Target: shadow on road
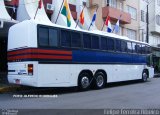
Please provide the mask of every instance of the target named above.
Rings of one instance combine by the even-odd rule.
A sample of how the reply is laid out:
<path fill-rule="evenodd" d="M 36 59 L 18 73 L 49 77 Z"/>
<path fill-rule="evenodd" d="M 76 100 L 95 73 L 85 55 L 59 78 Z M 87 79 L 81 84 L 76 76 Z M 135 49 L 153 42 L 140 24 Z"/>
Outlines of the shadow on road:
<path fill-rule="evenodd" d="M 51 95 L 55 94 L 58 95 L 71 93 L 75 93 L 80 92 L 77 87 L 63 88 L 36 88 L 32 87 L 20 86 L 22 87 L 18 89 L 14 92 L 10 92 L 16 94 L 28 94 L 43 95 Z M 139 80 L 136 80 L 134 81 L 119 82 L 113 83 L 108 83 L 105 88 L 105 89 L 108 88 L 119 87 L 129 85 L 139 84 L 144 83 Z M 96 90 L 92 88 L 91 90 Z M 150 82 L 149 80 L 148 82 Z"/>

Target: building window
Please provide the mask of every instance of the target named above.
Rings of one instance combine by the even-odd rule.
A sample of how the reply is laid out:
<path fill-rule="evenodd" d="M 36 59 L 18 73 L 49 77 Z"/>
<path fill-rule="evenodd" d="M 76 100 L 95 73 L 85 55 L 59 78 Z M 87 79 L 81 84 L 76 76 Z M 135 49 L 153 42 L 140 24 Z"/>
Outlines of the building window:
<path fill-rule="evenodd" d="M 119 8 L 122 12 L 123 10 L 123 3 L 121 1 L 119 4 Z"/>
<path fill-rule="evenodd" d="M 144 22 L 145 22 L 145 13 L 142 9 L 141 11 L 141 21 Z"/>
<path fill-rule="evenodd" d="M 159 25 L 160 27 L 160 15 L 156 15 L 156 21 L 157 25 Z"/>
<path fill-rule="evenodd" d="M 106 0 L 107 7 L 108 6 L 110 6 L 114 8 L 117 8 L 117 0 Z"/>
<path fill-rule="evenodd" d="M 136 31 L 135 30 L 127 29 L 127 37 L 131 39 L 136 40 Z"/>
<path fill-rule="evenodd" d="M 128 13 L 132 14 L 131 15 L 131 18 L 135 20 L 137 20 L 137 9 L 133 8 L 134 7 L 127 6 Z"/>
<path fill-rule="evenodd" d="M 160 0 L 157 0 L 157 5 L 160 6 Z"/>

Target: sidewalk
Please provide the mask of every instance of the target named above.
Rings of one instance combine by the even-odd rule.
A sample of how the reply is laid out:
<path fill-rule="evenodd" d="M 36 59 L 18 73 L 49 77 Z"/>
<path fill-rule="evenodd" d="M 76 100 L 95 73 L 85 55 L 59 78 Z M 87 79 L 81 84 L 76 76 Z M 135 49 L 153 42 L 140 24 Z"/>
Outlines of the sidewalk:
<path fill-rule="evenodd" d="M 14 85 L 9 84 L 7 78 L 7 73 L 0 73 L 0 95 L 2 93 L 14 91 L 18 89 L 19 87 L 20 89 L 20 86 Z"/>
<path fill-rule="evenodd" d="M 154 78 L 156 78 L 160 77 L 160 73 L 155 73 L 154 76 Z"/>

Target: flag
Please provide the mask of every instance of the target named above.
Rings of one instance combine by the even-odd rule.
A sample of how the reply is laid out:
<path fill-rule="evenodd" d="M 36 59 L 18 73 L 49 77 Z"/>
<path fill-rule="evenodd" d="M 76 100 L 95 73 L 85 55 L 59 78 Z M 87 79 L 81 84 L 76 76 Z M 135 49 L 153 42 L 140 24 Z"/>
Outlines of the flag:
<path fill-rule="evenodd" d="M 67 26 L 70 27 L 71 25 L 71 18 L 69 10 L 69 8 L 67 0 L 65 0 L 63 6 L 61 13 L 62 15 L 66 16 L 67 20 Z"/>
<path fill-rule="evenodd" d="M 38 7 L 40 10 L 42 7 L 42 0 L 39 0 Z"/>
<path fill-rule="evenodd" d="M 92 19 L 91 25 L 93 25 L 93 24 L 96 20 L 96 11 L 95 11 L 93 16 Z"/>
<path fill-rule="evenodd" d="M 84 9 L 83 9 L 80 15 L 80 20 L 79 18 L 81 25 L 84 25 Z"/>
<path fill-rule="evenodd" d="M 110 18 L 109 15 L 106 19 L 105 24 L 107 27 L 107 32 L 112 32 L 112 27 L 110 22 Z"/>
<path fill-rule="evenodd" d="M 122 15 L 119 16 L 121 17 L 119 17 L 117 22 L 115 26 L 115 32 L 118 33 L 119 31 L 119 22 Z"/>
<path fill-rule="evenodd" d="M 119 20 L 118 20 L 115 26 L 115 32 L 118 33 L 119 31 Z"/>

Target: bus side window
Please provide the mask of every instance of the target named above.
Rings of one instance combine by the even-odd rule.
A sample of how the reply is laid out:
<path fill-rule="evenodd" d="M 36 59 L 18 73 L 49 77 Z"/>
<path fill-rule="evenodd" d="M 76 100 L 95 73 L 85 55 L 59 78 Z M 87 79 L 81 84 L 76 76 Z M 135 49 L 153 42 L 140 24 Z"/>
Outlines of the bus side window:
<path fill-rule="evenodd" d="M 142 54 L 146 54 L 145 47 L 145 45 L 142 45 Z"/>
<path fill-rule="evenodd" d="M 49 29 L 49 46 L 58 46 L 58 30 L 54 29 Z"/>
<path fill-rule="evenodd" d="M 49 44 L 49 38 L 48 40 L 49 37 L 48 32 L 48 28 L 40 27 L 39 30 L 39 34 L 38 32 L 39 38 L 39 45 L 42 46 L 48 46 Z"/>
<path fill-rule="evenodd" d="M 150 46 L 148 46 L 148 54 L 151 54 L 152 51 L 150 50 L 152 50 Z"/>
<path fill-rule="evenodd" d="M 92 42 L 91 40 L 92 44 L 90 45 L 92 45 L 92 49 L 99 49 L 99 37 L 97 36 L 93 36 L 92 34 Z"/>
<path fill-rule="evenodd" d="M 70 31 L 65 30 L 61 30 L 61 46 L 64 47 L 71 47 L 71 40 Z"/>
<path fill-rule="evenodd" d="M 145 52 L 146 54 L 150 54 L 150 47 L 146 45 L 145 46 Z"/>
<path fill-rule="evenodd" d="M 107 38 L 107 49 L 110 51 L 114 51 L 114 40 L 110 38 Z"/>
<path fill-rule="evenodd" d="M 71 39 L 72 43 L 72 47 L 79 48 L 81 47 L 81 37 L 80 33 L 76 32 L 71 32 L 72 40 Z"/>
<path fill-rule="evenodd" d="M 121 48 L 122 52 L 127 52 L 127 42 L 125 41 L 121 41 Z"/>
<path fill-rule="evenodd" d="M 121 52 L 121 40 L 116 40 L 116 50 L 117 52 Z"/>
<path fill-rule="evenodd" d="M 142 48 L 140 44 L 137 44 L 136 47 L 137 49 L 137 53 L 141 54 L 142 52 Z"/>
<path fill-rule="evenodd" d="M 105 37 L 101 37 L 101 50 L 107 50 L 107 39 Z"/>
<path fill-rule="evenodd" d="M 84 48 L 86 48 L 90 49 L 91 47 L 91 35 L 87 34 L 83 34 L 83 44 Z"/>
<path fill-rule="evenodd" d="M 132 41 L 132 45 L 133 53 L 137 53 L 136 43 L 133 43 Z"/>
<path fill-rule="evenodd" d="M 128 53 L 132 53 L 132 43 L 131 42 L 127 42 L 127 45 Z"/>

